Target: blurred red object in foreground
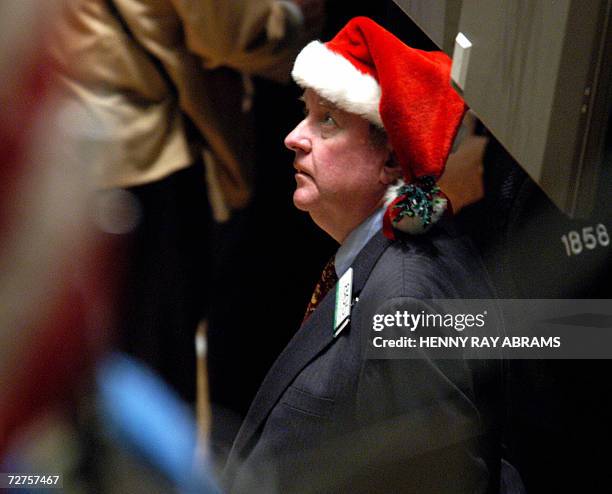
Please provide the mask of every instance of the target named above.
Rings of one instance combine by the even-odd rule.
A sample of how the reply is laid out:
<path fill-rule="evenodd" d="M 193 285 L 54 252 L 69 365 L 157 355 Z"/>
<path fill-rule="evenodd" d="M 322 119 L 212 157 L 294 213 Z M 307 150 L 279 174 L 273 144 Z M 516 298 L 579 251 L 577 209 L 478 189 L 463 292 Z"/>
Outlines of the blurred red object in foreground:
<path fill-rule="evenodd" d="M 0 315 L 0 458 L 15 435 L 40 413 L 67 397 L 106 345 L 112 326 L 112 302 L 117 272 L 118 237 L 101 231 L 94 221 L 99 216 L 96 193 L 88 180 L 87 163 L 94 148 L 84 146 L 77 133 L 88 126 L 83 117 L 57 101 L 53 91 L 53 72 L 44 54 L 48 33 L 53 26 L 51 1 L 42 9 L 40 3 L 30 0 L 9 0 L 0 7 L 0 27 L 4 35 L 16 38 L 6 40 L 0 48 L 0 101 L 3 111 L 0 115 L 0 296 L 2 307 Z M 15 23 L 19 24 L 19 31 L 8 29 Z"/>

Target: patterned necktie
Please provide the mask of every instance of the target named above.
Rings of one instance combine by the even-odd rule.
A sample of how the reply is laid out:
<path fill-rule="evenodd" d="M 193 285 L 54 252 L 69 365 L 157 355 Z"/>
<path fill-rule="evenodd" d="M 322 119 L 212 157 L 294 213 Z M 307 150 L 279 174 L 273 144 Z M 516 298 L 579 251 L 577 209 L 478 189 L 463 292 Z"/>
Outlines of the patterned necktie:
<path fill-rule="evenodd" d="M 332 256 L 325 266 L 323 270 L 320 278 L 316 285 L 305 313 L 302 324 L 308 319 L 319 303 L 325 296 L 331 288 L 335 285 L 338 280 L 338 278 L 335 270 L 334 261 L 335 256 Z"/>

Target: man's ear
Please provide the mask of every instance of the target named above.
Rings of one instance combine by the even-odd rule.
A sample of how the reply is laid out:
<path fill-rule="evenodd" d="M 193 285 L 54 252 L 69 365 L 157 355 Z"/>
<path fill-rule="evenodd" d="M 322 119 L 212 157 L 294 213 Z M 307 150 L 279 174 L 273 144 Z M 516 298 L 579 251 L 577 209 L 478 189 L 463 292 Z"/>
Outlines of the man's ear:
<path fill-rule="evenodd" d="M 401 167 L 398 162 L 392 150 L 389 150 L 389 154 L 387 159 L 385 163 L 381 169 L 380 180 L 384 185 L 390 185 L 396 182 L 402 176 L 402 172 Z"/>

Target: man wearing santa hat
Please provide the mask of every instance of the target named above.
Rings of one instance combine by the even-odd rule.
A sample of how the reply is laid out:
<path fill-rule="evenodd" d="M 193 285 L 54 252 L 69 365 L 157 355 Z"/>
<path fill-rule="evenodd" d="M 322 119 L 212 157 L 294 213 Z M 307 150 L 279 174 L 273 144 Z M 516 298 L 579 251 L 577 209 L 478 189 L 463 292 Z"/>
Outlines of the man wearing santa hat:
<path fill-rule="evenodd" d="M 234 442 L 225 473 L 230 490 L 244 492 L 499 492 L 500 458 L 499 402 L 502 384 L 501 362 L 434 358 L 425 351 L 417 360 L 368 358 L 366 344 L 372 334 L 374 317 L 408 311 L 413 314 L 431 312 L 431 299 L 493 299 L 485 270 L 468 240 L 453 231 L 448 198 L 437 185 L 466 107 L 450 85 L 450 60 L 443 53 L 414 50 L 368 18 L 354 18 L 329 43 L 312 42 L 297 56 L 292 75 L 304 91 L 305 117 L 285 139 L 285 145 L 295 152 L 296 188 L 293 199 L 297 208 L 308 212 L 315 223 L 341 245 L 324 270 L 309 305 L 304 322 L 267 375 Z"/>

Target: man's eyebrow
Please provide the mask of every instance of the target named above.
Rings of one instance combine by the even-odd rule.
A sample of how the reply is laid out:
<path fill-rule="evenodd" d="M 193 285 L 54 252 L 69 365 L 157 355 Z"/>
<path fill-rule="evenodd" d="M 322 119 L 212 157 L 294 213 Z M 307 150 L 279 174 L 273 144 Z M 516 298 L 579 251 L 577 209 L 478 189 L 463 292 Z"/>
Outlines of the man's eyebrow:
<path fill-rule="evenodd" d="M 340 110 L 340 108 L 335 104 L 328 100 L 323 98 L 319 98 L 317 105 L 329 110 Z M 303 104 L 307 106 L 307 102 L 304 94 L 303 94 L 298 97 L 298 100 L 302 102 Z"/>
<path fill-rule="evenodd" d="M 320 107 L 321 106 L 330 110 L 337 110 L 339 109 L 338 106 L 331 102 L 325 99 L 320 99 L 319 104 Z"/>

